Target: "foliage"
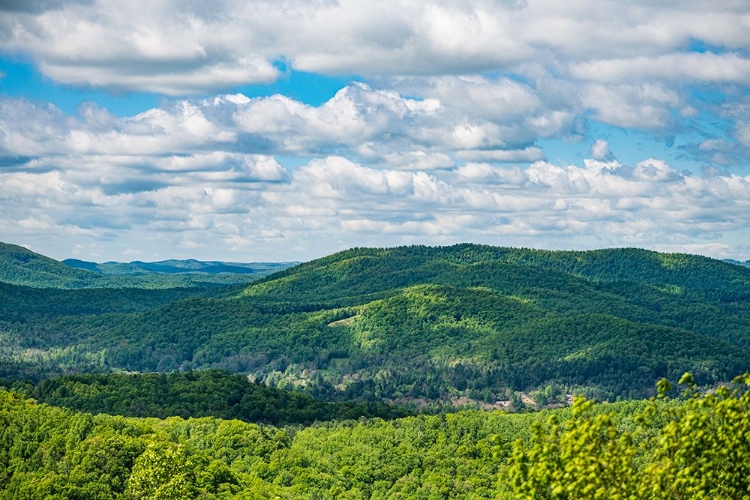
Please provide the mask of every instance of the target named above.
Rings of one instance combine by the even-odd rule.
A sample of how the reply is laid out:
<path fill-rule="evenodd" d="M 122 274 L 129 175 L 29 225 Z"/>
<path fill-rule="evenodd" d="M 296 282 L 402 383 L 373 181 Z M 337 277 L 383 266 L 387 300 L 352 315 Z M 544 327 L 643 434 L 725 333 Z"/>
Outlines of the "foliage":
<path fill-rule="evenodd" d="M 410 414 L 406 409 L 373 403 L 365 404 L 323 402 L 305 394 L 272 388 L 249 382 L 245 377 L 215 370 L 188 373 L 79 375 L 42 380 L 32 394 L 40 402 L 86 412 L 139 417 L 159 417 L 180 416 L 184 418 L 210 416 L 225 419 L 237 419 L 249 422 L 260 422 L 278 425 L 303 424 L 336 419 L 356 419 L 362 417 L 378 417 L 392 419 Z"/>
<path fill-rule="evenodd" d="M 615 423 L 617 416 L 614 412 L 595 415 L 590 414 L 592 402 L 578 399 L 573 408 L 573 417 L 561 425 L 555 414 L 545 424 L 535 423 L 531 447 L 518 440 L 515 445 L 512 459 L 506 471 L 506 478 L 517 498 L 526 499 L 673 499 L 696 498 L 729 499 L 750 498 L 750 374 L 738 377 L 734 390 L 722 385 L 714 392 L 702 394 L 695 389 L 692 375 L 686 374 L 680 381 L 689 385 L 685 401 L 676 406 L 654 401 L 633 420 L 640 426 L 633 430 L 620 430 Z M 662 381 L 662 396 L 669 384 Z"/>
<path fill-rule="evenodd" d="M 307 428 L 280 428 L 212 418 L 184 419 L 174 417 L 166 420 L 125 418 L 77 413 L 27 401 L 0 390 L 0 498 L 378 498 L 397 498 L 405 496 L 420 498 L 492 498 L 497 492 L 495 479 L 498 468 L 490 436 L 500 433 L 509 440 L 526 434 L 532 415 L 508 415 L 478 412 L 464 412 L 447 415 L 421 415 L 388 422 L 378 419 L 321 423 Z"/>
<path fill-rule="evenodd" d="M 692 498 L 747 499 L 750 473 L 750 375 L 745 375 L 731 388 L 721 387 L 710 393 L 699 393 L 688 376 L 689 392 L 682 398 L 661 397 L 650 400 L 597 405 L 578 397 L 574 408 L 519 414 L 473 411 L 450 414 L 412 416 L 390 421 L 366 419 L 319 423 L 305 428 L 284 428 L 211 418 L 138 419 L 79 413 L 35 403 L 11 392 L 0 391 L 0 498 L 207 498 L 381 498 L 468 499 L 513 498 L 610 498 L 667 499 Z M 661 383 L 663 395 L 669 384 Z"/>

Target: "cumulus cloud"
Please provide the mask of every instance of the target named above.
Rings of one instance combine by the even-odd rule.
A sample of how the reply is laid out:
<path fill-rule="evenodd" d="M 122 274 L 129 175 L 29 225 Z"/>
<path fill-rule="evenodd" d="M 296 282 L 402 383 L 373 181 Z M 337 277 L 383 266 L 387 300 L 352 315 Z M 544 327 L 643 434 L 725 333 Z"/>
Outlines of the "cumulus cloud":
<path fill-rule="evenodd" d="M 701 249 L 707 254 L 724 255 L 727 249 L 708 245 L 720 235 L 740 235 L 748 230 L 746 214 L 750 208 L 750 176 L 724 173 L 702 176 L 679 171 L 661 159 L 645 159 L 631 168 L 614 161 L 586 160 L 585 165 L 560 165 L 538 160 L 525 167 L 475 162 L 438 170 L 408 170 L 368 166 L 340 156 L 322 156 L 294 169 L 283 168 L 274 157 L 236 153 L 196 153 L 166 157 L 81 155 L 39 158 L 23 169 L 0 170 L 0 225 L 4 235 L 43 246 L 32 238 L 43 231 L 47 238 L 75 235 L 76 240 L 110 241 L 109 245 L 153 251 L 163 246 L 208 254 L 218 246 L 233 248 L 240 254 L 275 260 L 312 257 L 352 245 L 394 245 L 414 242 L 440 244 L 466 240 L 515 245 L 592 247 L 631 245 L 689 250 Z M 747 245 L 737 244 L 734 256 L 746 258 Z M 195 243 L 213 241 L 210 249 Z"/>
<path fill-rule="evenodd" d="M 682 108 L 687 110 L 687 106 L 679 94 L 662 85 L 656 84 L 627 85 L 623 84 L 613 85 L 594 84 L 587 85 L 582 97 L 583 105 L 594 111 L 594 117 L 601 122 L 621 127 L 651 130 L 668 129 L 671 125 L 672 118 L 671 109 Z"/>
<path fill-rule="evenodd" d="M 736 53 L 715 54 L 711 53 L 687 53 L 683 52 L 652 57 L 640 57 L 629 59 L 620 59 L 598 60 L 572 64 L 570 71 L 573 76 L 582 80 L 602 82 L 614 82 L 656 80 L 664 80 L 687 81 L 744 84 L 750 84 L 750 59 Z"/>
<path fill-rule="evenodd" d="M 114 157 L 148 156 L 155 159 L 144 163 L 178 171 L 186 162 L 164 163 L 160 158 L 201 153 L 217 153 L 210 157 L 234 165 L 234 157 L 225 154 L 283 155 L 305 157 L 336 154 L 373 164 L 408 170 L 450 169 L 457 161 L 528 162 L 545 158 L 540 148 L 529 144 L 536 135 L 544 134 L 549 122 L 556 120 L 557 110 L 548 111 L 533 103 L 524 122 L 518 122 L 524 108 L 516 103 L 514 112 L 478 117 L 469 115 L 453 101 L 444 102 L 435 97 L 408 98 L 392 90 L 375 89 L 363 83 L 353 83 L 340 90 L 333 98 L 319 106 L 311 106 L 280 95 L 252 99 L 240 94 L 222 95 L 211 98 L 173 101 L 133 116 L 119 118 L 93 104 L 82 105 L 75 116 L 69 116 L 53 106 L 17 99 L 0 99 L 0 155 L 6 159 L 50 155 L 96 155 Z"/>
<path fill-rule="evenodd" d="M 431 145 L 442 139 L 441 149 L 463 150 L 466 161 L 533 161 L 544 158 L 534 144 L 542 138 L 585 139 L 587 120 L 669 136 L 687 120 L 709 110 L 684 84 L 750 86 L 749 31 L 750 7 L 742 2 L 617 2 L 613 0 L 577 2 L 482 0 L 468 4 L 454 0 L 427 3 L 327 2 L 235 2 L 220 0 L 208 8 L 201 2 L 168 0 L 5 2 L 6 14 L 0 18 L 0 50 L 30 58 L 44 74 L 60 83 L 119 91 L 143 91 L 172 96 L 202 94 L 275 80 L 287 69 L 330 74 L 359 75 L 371 85 L 350 84 L 323 107 L 310 107 L 282 96 L 249 102 L 234 102 L 224 96 L 224 108 L 214 103 L 208 123 L 233 106 L 245 111 L 232 116 L 242 136 L 225 140 L 244 141 L 266 154 L 282 148 L 288 153 L 345 154 L 340 148 L 359 149 L 358 158 L 404 168 L 446 168 L 448 163 L 442 152 L 413 144 Z M 737 143 L 750 150 L 746 122 L 728 124 Z M 110 147 L 107 136 L 79 144 L 81 148 Z M 141 133 L 138 141 L 158 148 L 165 138 L 151 140 Z M 402 142 L 404 157 L 392 156 L 398 140 Z M 711 47 L 711 51 L 692 51 L 694 42 Z M 157 116 L 133 119 L 131 129 L 140 121 L 155 121 Z M 183 113 L 206 112 L 206 105 L 197 110 L 188 105 Z M 405 159 L 421 150 L 423 161 Z M 716 159 L 735 162 L 742 154 Z M 392 147 L 378 147 L 384 136 Z M 202 126 L 196 113 L 192 127 Z"/>

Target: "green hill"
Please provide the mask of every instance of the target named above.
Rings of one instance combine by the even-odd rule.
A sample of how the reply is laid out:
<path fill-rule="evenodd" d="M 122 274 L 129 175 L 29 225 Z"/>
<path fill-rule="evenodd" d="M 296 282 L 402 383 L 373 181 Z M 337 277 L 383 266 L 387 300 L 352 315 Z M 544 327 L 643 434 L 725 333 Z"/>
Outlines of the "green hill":
<path fill-rule="evenodd" d="M 0 281 L 14 284 L 41 287 L 78 288 L 85 286 L 97 279 L 96 274 L 84 269 L 73 269 L 58 261 L 31 251 L 23 247 L 0 242 Z"/>
<path fill-rule="evenodd" d="M 391 419 L 408 415 L 409 411 L 380 404 L 364 404 L 323 402 L 305 394 L 280 390 L 249 382 L 246 377 L 213 370 L 176 373 L 77 375 L 44 380 L 34 389 L 33 397 L 40 402 L 86 412 L 128 416 L 165 418 L 172 416 L 187 418 L 214 417 L 228 420 L 237 419 L 249 422 L 261 422 L 274 425 L 311 424 L 316 421 L 323 421 L 379 417 Z"/>
<path fill-rule="evenodd" d="M 38 366 L 43 373 L 101 370 L 162 371 L 216 368 L 249 374 L 271 386 L 302 389 L 322 398 L 412 402 L 471 402 L 494 405 L 498 400 L 519 403 L 521 390 L 543 404 L 562 401 L 566 392 L 579 391 L 607 399 L 647 395 L 658 378 L 693 371 L 700 384 L 727 380 L 750 368 L 750 269 L 699 256 L 660 253 L 634 249 L 616 249 L 585 252 L 558 252 L 465 245 L 446 247 L 404 247 L 389 249 L 352 249 L 281 271 L 244 287 L 226 288 L 207 294 L 182 294 L 142 297 L 129 308 L 114 303 L 116 295 L 94 292 L 84 298 L 75 291 L 41 291 L 7 285 L 0 292 L 10 297 L 0 316 L 0 356 L 28 375 Z M 51 308 L 22 305 L 54 303 Z"/>

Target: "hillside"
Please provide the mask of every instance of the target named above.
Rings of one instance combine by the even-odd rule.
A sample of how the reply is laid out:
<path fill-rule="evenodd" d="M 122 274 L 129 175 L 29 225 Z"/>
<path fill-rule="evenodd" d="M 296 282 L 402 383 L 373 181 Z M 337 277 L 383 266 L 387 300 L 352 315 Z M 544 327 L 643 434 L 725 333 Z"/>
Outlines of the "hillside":
<path fill-rule="evenodd" d="M 74 259 L 67 259 L 61 262 L 36 253 L 20 246 L 0 242 L 0 282 L 39 288 L 79 289 L 84 288 L 145 288 L 158 289 L 196 287 L 211 287 L 241 283 L 247 284 L 259 278 L 294 265 L 296 263 L 228 263 L 216 261 L 207 262 L 195 260 L 172 260 L 149 263 L 137 261 L 129 263 L 108 262 L 102 264 Z"/>
<path fill-rule="evenodd" d="M 96 274 L 87 270 L 71 268 L 60 262 L 45 256 L 38 254 L 20 246 L 0 242 L 0 281 L 13 284 L 42 287 L 78 288 L 97 279 Z"/>
<path fill-rule="evenodd" d="M 105 293 L 76 296 L 77 291 L 42 291 L 8 285 L 0 288 L 9 304 L 2 309 L 0 353 L 6 361 L 6 378 L 15 370 L 39 379 L 45 373 L 123 369 L 133 371 L 164 371 L 215 368 L 250 374 L 269 385 L 301 389 L 326 399 L 415 402 L 473 402 L 494 405 L 497 400 L 518 403 L 521 391 L 541 405 L 564 401 L 565 394 L 575 390 L 606 399 L 647 395 L 661 376 L 675 377 L 690 369 L 702 385 L 728 379 L 750 368 L 750 268 L 696 256 L 623 249 L 582 252 L 555 252 L 467 245 L 434 248 L 352 249 L 281 271 L 242 288 L 226 288 L 207 295 L 184 293 L 169 301 L 169 290 L 146 306 L 106 305 L 115 298 Z M 54 302 L 54 307 L 24 306 Z M 34 366 L 45 368 L 34 376 Z"/>

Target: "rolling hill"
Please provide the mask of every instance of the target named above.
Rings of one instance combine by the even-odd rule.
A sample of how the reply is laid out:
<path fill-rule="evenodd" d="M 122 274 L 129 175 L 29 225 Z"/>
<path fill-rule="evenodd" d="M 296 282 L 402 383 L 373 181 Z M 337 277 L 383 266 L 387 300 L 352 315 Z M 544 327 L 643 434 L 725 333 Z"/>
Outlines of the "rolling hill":
<path fill-rule="evenodd" d="M 0 317 L 0 356 L 5 356 L 6 378 L 15 371 L 38 378 L 57 373 L 119 369 L 135 371 L 165 371 L 216 368 L 249 374 L 271 386 L 302 389 L 325 399 L 414 402 L 478 402 L 517 401 L 520 390 L 547 404 L 563 400 L 566 392 L 581 391 L 605 399 L 647 395 L 661 376 L 676 377 L 691 369 L 699 383 L 711 384 L 750 370 L 750 268 L 697 256 L 659 253 L 636 249 L 615 249 L 584 252 L 557 252 L 461 244 L 449 247 L 403 247 L 388 249 L 353 249 L 295 266 L 247 285 L 224 288 L 205 295 L 165 290 L 162 295 L 132 297 L 117 304 L 116 291 L 37 290 L 11 285 L 0 287 L 0 301 L 8 299 Z M 54 307 L 22 306 L 54 302 Z"/>
<path fill-rule="evenodd" d="M 96 274 L 84 269 L 76 269 L 69 267 L 58 261 L 31 251 L 23 247 L 5 243 L 0 243 L 0 281 L 7 283 L 30 286 L 56 288 L 79 288 L 97 279 Z"/>

